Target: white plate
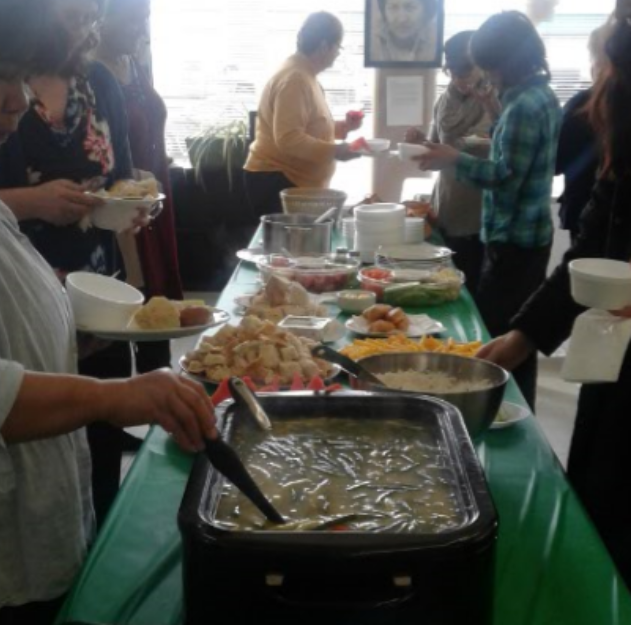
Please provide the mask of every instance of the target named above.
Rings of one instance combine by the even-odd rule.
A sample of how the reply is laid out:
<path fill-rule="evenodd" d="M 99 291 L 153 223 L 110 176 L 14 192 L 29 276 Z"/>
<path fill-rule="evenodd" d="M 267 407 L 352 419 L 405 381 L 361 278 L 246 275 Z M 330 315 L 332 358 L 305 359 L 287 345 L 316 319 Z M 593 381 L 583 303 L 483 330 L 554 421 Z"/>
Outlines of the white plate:
<path fill-rule="evenodd" d="M 492 429 L 497 430 L 509 428 L 527 419 L 531 416 L 531 412 L 526 408 L 519 405 L 508 402 L 505 402 L 502 407 L 495 421 L 491 427 Z"/>
<path fill-rule="evenodd" d="M 487 147 L 492 145 L 492 141 L 490 138 L 482 137 L 475 135 L 473 135 L 465 138 L 465 142 L 467 146 L 480 146 Z"/>
<path fill-rule="evenodd" d="M 435 246 L 427 243 L 417 245 L 385 246 L 380 247 L 377 252 L 377 256 L 385 257 L 397 261 L 405 261 L 432 262 L 447 259 L 453 256 L 453 251 L 447 248 Z"/>
<path fill-rule="evenodd" d="M 245 262 L 253 264 L 257 264 L 266 260 L 267 256 L 263 248 L 251 248 L 249 249 L 245 249 L 238 251 L 236 255 L 238 259 Z"/>
<path fill-rule="evenodd" d="M 212 328 L 224 325 L 230 321 L 231 317 L 228 312 L 218 309 L 213 309 L 214 319 L 205 325 L 187 327 L 175 329 L 161 330 L 145 330 L 131 325 L 120 330 L 103 330 L 87 327 L 77 326 L 79 332 L 87 333 L 108 341 L 119 341 L 140 343 L 145 342 L 166 341 L 200 335 Z"/>
<path fill-rule="evenodd" d="M 385 338 L 395 335 L 403 335 L 409 338 L 417 338 L 429 335 L 443 333 L 446 329 L 443 324 L 426 315 L 414 315 L 408 316 L 411 324 L 410 329 L 405 333 L 398 331 L 391 333 L 373 333 L 369 332 L 369 328 L 370 324 L 362 317 L 351 317 L 346 324 L 346 328 L 353 333 L 373 338 Z"/>
<path fill-rule="evenodd" d="M 357 151 L 357 154 L 361 155 L 361 156 L 374 158 L 387 155 L 390 153 L 389 147 L 387 150 L 377 151 L 371 151 L 363 149 Z"/>
<path fill-rule="evenodd" d="M 138 214 L 138 208 L 144 208 L 149 212 L 167 198 L 164 193 L 155 198 L 139 199 L 124 199 L 112 198 L 102 193 L 98 192 L 88 194 L 101 200 L 106 204 L 93 210 L 90 219 L 93 225 L 99 229 L 117 232 L 123 232 L 131 229 Z"/>
<path fill-rule="evenodd" d="M 185 364 L 185 358 L 184 356 L 179 359 L 179 365 L 183 374 L 189 378 L 198 382 L 208 385 L 218 386 L 221 382 L 209 380 L 203 375 L 193 374 L 187 371 Z M 331 370 L 328 376 L 324 381 L 326 385 L 331 384 L 334 380 L 342 372 L 342 368 L 337 365 L 332 365 Z M 253 382 L 258 386 L 265 386 L 266 383 L 262 383 L 258 381 Z M 290 386 L 283 386 L 281 391 L 290 389 Z"/>

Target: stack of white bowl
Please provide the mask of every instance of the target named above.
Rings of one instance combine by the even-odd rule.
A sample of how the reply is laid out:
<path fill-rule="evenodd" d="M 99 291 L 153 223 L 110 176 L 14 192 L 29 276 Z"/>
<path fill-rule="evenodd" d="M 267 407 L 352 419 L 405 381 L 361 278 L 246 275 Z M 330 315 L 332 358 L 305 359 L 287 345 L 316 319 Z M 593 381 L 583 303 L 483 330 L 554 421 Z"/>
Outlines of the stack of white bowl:
<path fill-rule="evenodd" d="M 406 229 L 405 244 L 412 245 L 423 243 L 425 240 L 425 229 L 426 223 L 424 218 L 407 218 L 406 223 Z"/>
<path fill-rule="evenodd" d="M 406 207 L 398 204 L 383 203 L 365 205 L 355 208 L 355 223 L 356 227 L 355 238 L 355 250 L 360 252 L 363 263 L 373 263 L 377 249 L 382 246 L 400 245 L 405 243 L 406 225 Z"/>

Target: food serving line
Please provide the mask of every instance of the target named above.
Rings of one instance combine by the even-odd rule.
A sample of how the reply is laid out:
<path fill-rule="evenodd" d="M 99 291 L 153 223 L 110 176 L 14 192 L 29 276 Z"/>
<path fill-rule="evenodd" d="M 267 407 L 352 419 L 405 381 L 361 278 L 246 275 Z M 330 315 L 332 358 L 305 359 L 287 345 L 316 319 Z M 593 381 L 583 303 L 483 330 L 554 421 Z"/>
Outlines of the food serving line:
<path fill-rule="evenodd" d="M 472 623 L 515 624 L 630 624 L 631 600 L 603 546 L 567 482 L 561 466 L 533 417 L 505 430 L 490 431 L 476 446 L 500 521 L 495 566 L 493 621 Z M 184 624 L 184 607 L 182 542 L 177 520 L 194 461 L 179 451 L 166 434 L 155 428 L 145 442 L 134 463 L 104 530 L 99 536 L 83 572 L 57 623 L 97 624 Z M 464 290 L 456 301 L 427 309 L 423 312 L 442 323 L 448 336 L 460 342 L 484 341 L 488 338 L 472 298 Z M 217 304 L 221 310 L 236 311 L 235 299 L 257 290 L 258 271 L 251 263 L 241 263 Z M 210 620 L 214 605 L 232 590 L 214 588 L 211 575 L 208 592 Z M 479 577 L 478 570 L 455 572 L 458 594 L 469 582 L 469 576 Z M 514 382 L 506 390 L 506 400 L 527 408 Z M 226 563 L 213 558 L 204 566 L 221 579 Z M 235 589 L 236 608 L 240 603 L 241 587 L 237 579 Z M 390 623 L 428 623 L 423 613 L 417 620 Z M 332 623 L 343 623 L 335 612 Z M 337 346 L 342 347 L 351 342 L 349 337 Z M 225 612 L 218 618 L 228 621 Z M 224 595 L 214 600 L 214 592 Z"/>

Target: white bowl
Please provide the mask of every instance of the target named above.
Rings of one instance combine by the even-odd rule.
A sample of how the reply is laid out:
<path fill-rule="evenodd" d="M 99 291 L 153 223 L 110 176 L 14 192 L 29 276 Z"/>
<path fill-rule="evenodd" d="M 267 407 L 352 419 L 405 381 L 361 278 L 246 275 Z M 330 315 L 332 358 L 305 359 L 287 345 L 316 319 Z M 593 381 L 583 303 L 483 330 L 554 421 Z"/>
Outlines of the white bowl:
<path fill-rule="evenodd" d="M 391 140 L 387 139 L 367 139 L 366 142 L 369 149 L 372 153 L 378 153 L 385 152 L 389 150 L 391 146 Z"/>
<path fill-rule="evenodd" d="M 343 313 L 353 315 L 359 315 L 377 303 L 377 295 L 373 292 L 361 290 L 351 290 L 347 291 L 339 292 L 337 301 L 339 307 Z"/>
<path fill-rule="evenodd" d="M 355 208 L 354 213 L 357 223 L 364 222 L 377 222 L 385 224 L 404 223 L 406 216 L 407 210 L 404 205 L 393 203 L 376 203 L 378 204 L 364 205 Z"/>
<path fill-rule="evenodd" d="M 415 157 L 421 156 L 429 153 L 429 149 L 422 145 L 418 144 L 400 143 L 398 147 L 399 156 L 402 161 L 411 161 Z"/>
<path fill-rule="evenodd" d="M 603 310 L 619 310 L 631 304 L 631 267 L 628 263 L 604 259 L 581 259 L 571 262 L 570 269 L 573 296 L 576 302 L 585 307 Z"/>
<path fill-rule="evenodd" d="M 66 280 L 66 287 L 73 310 L 77 327 L 81 330 L 121 330 L 127 327 L 135 313 L 144 304 L 144 297 L 142 293 L 133 287 L 116 279 L 86 272 L 70 273 Z"/>
<path fill-rule="evenodd" d="M 159 197 L 150 199 L 119 199 L 104 197 L 98 194 L 94 194 L 98 197 L 105 201 L 105 205 L 97 208 L 92 212 L 91 217 L 92 224 L 96 227 L 103 230 L 113 231 L 118 233 L 130 230 L 134 227 L 134 223 L 139 213 L 139 209 L 144 209 L 149 213 L 158 204 L 164 200 L 166 196 L 162 194 Z"/>

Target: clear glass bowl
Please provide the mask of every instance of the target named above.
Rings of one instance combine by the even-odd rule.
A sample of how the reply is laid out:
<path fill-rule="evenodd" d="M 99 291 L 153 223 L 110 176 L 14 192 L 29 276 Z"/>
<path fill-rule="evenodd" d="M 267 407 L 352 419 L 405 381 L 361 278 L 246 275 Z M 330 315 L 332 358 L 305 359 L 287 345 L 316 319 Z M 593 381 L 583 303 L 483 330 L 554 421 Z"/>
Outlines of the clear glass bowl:
<path fill-rule="evenodd" d="M 310 293 L 319 294 L 343 291 L 356 286 L 356 279 L 360 265 L 360 261 L 356 259 L 342 260 L 334 254 L 290 258 L 280 255 L 271 255 L 257 265 L 265 282 L 273 275 L 277 275 L 300 284 Z"/>

